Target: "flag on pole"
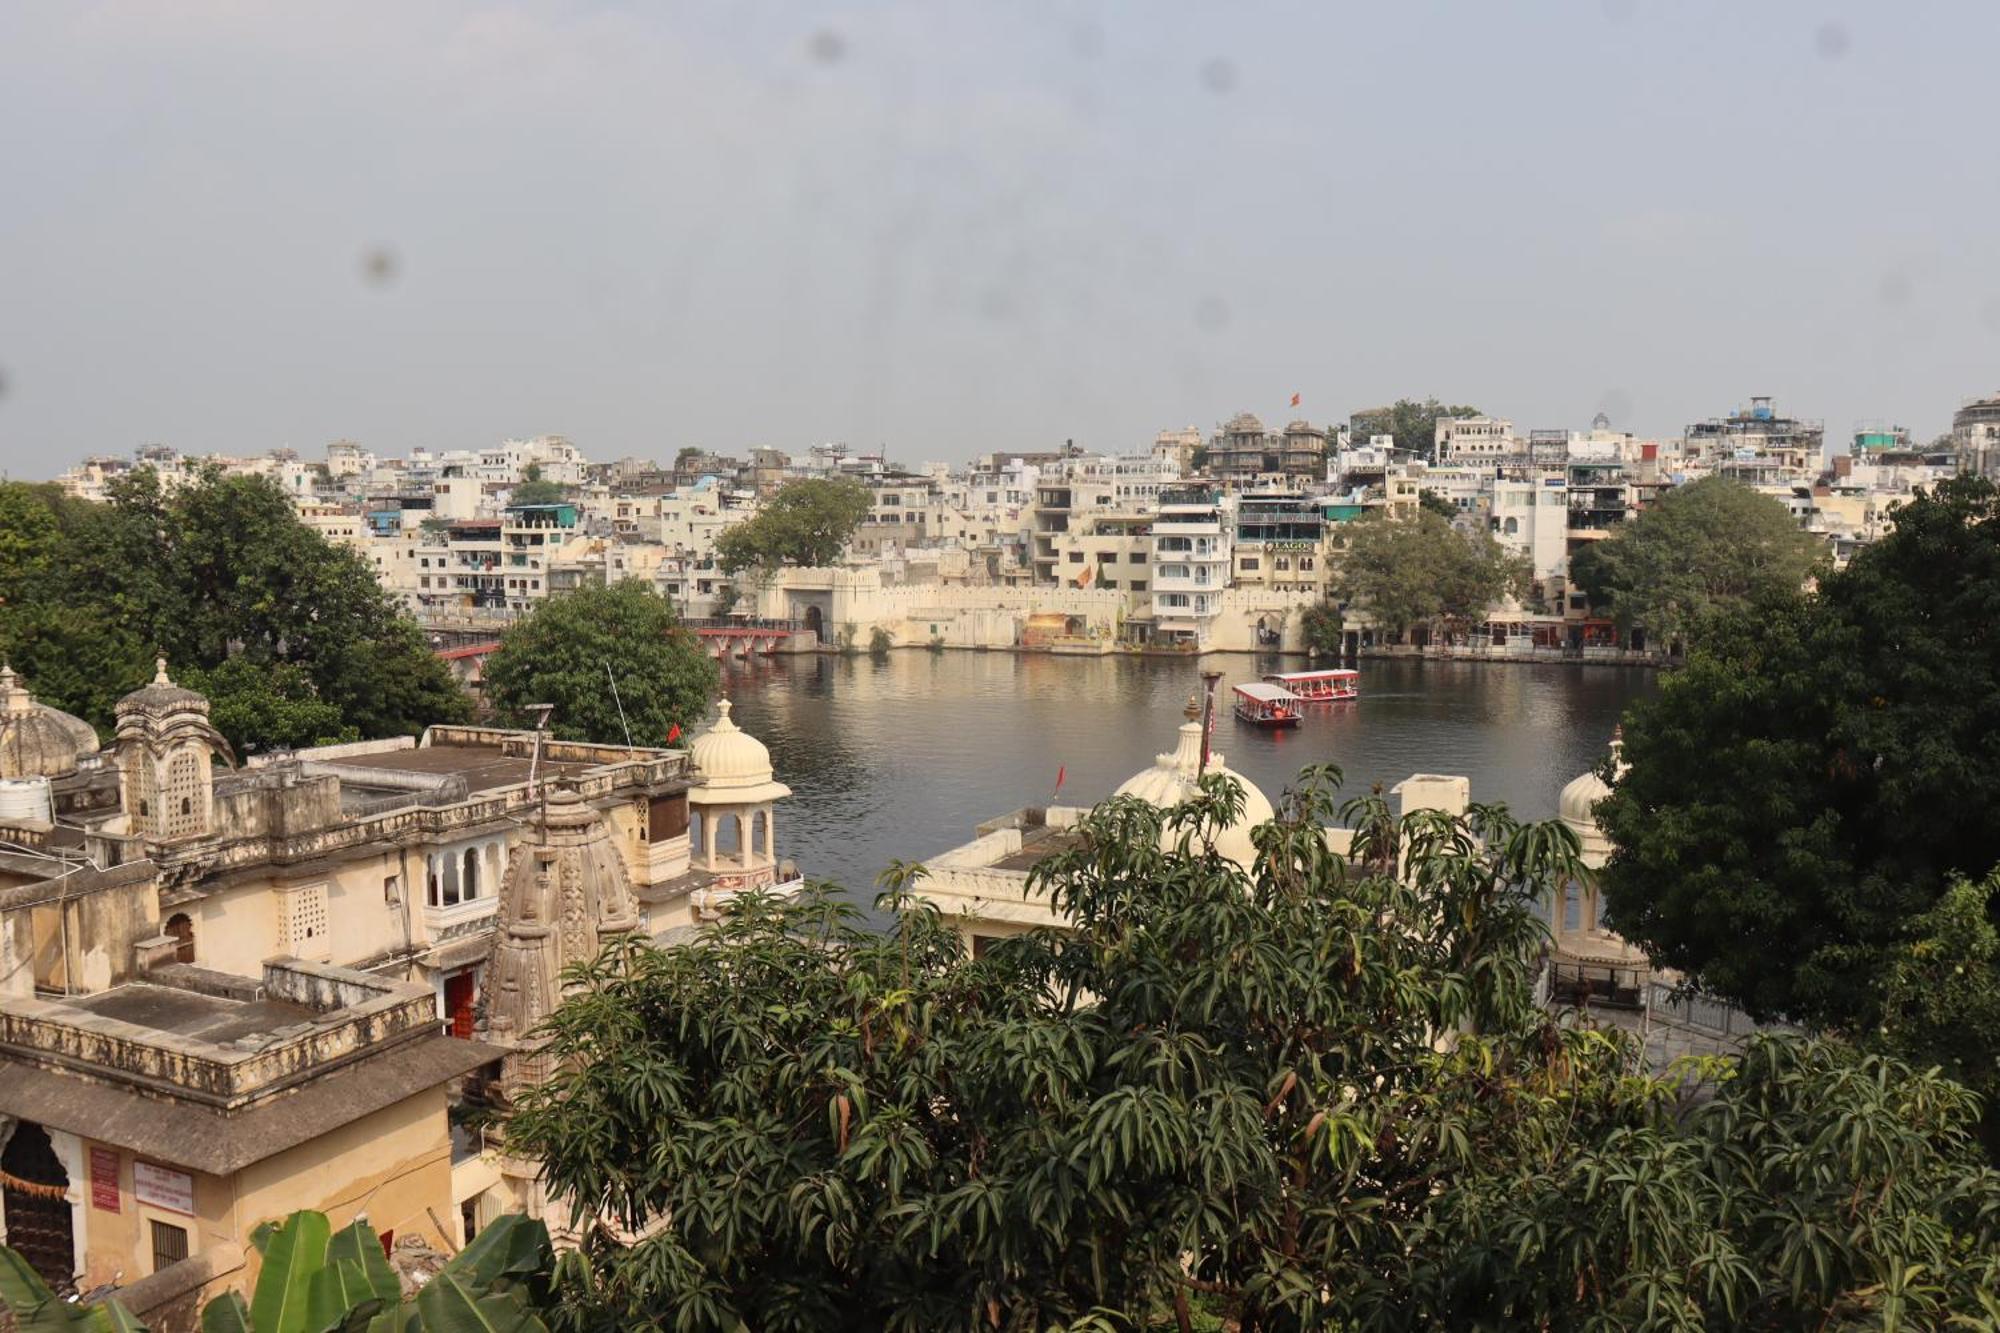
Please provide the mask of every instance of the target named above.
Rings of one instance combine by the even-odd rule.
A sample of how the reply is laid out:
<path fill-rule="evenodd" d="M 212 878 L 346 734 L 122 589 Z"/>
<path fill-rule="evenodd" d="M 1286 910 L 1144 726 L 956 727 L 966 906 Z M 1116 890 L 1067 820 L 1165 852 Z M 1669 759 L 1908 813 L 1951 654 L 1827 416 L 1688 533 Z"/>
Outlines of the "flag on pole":
<path fill-rule="evenodd" d="M 666 744 L 671 745 L 680 738 L 682 731 L 680 726 L 677 722 L 671 725 L 666 737 Z"/>
<path fill-rule="evenodd" d="M 1290 405 L 1295 408 L 1301 406 L 1301 394 L 1295 392 L 1291 397 Z"/>
<path fill-rule="evenodd" d="M 1066 765 L 1059 765 L 1058 773 L 1054 789 L 1051 799 L 1053 800 L 1055 795 L 1059 793 L 1066 777 Z"/>

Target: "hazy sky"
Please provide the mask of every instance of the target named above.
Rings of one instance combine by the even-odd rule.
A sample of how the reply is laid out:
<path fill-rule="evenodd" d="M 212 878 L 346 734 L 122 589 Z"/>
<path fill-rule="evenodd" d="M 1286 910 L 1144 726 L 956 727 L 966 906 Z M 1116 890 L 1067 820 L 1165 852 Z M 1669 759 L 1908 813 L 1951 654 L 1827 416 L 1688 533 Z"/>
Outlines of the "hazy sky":
<path fill-rule="evenodd" d="M 1402 394 L 1471 402 L 1530 426 L 1584 426 L 1598 409 L 1641 434 L 1665 434 L 1762 392 L 1843 437 L 1859 419 L 1890 418 L 1931 436 L 1962 398 L 2000 389 L 2000 171 L 1995 171 L 2000 4 L 1692 2 L 1256 4 L 751 3 L 474 6 L 426 0 L 316 6 L 221 0 L 126 4 L 0 3 L 0 467 L 25 478 L 154 440 L 192 451 L 318 450 L 343 435 L 386 453 L 561 431 L 597 458 L 841 440 L 912 461 L 1076 441 L 1107 451 L 1142 447 L 1161 426 L 1214 423 L 1243 408 L 1283 421 L 1292 392 L 1317 421 Z"/>

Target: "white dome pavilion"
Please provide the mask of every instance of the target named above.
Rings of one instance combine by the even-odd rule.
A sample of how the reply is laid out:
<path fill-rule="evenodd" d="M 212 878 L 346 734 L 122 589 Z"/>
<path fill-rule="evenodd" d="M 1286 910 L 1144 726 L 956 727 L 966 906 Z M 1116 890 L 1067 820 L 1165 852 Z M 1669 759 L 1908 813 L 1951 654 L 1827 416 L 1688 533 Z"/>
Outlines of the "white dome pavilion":
<path fill-rule="evenodd" d="M 698 783 L 687 793 L 693 822 L 693 845 L 696 867 L 710 873 L 710 885 L 698 895 L 697 913 L 714 913 L 732 892 L 774 884 L 779 866 L 775 852 L 774 805 L 791 794 L 790 787 L 776 780 L 768 748 L 731 721 L 732 703 L 725 697 L 719 700 L 717 721 L 689 744 L 689 753 Z"/>
<path fill-rule="evenodd" d="M 1162 809 L 1172 809 L 1198 794 L 1203 724 L 1192 716 L 1179 728 L 1176 750 L 1158 755 L 1154 764 L 1136 774 L 1118 787 L 1114 795 L 1136 797 Z M 1251 830 L 1273 818 L 1274 807 L 1255 783 L 1227 767 L 1223 755 L 1211 749 L 1206 774 L 1232 777 L 1243 789 L 1243 808 L 1239 817 L 1215 839 L 1220 853 L 1246 870 L 1254 863 L 1256 853 L 1250 837 Z"/>

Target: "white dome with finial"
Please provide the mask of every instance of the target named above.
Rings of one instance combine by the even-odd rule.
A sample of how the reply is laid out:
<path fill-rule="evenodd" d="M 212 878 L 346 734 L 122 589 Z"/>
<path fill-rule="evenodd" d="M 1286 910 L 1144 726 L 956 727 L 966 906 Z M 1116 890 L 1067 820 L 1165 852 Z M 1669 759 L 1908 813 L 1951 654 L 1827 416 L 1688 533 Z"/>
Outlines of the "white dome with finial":
<path fill-rule="evenodd" d="M 36 701 L 8 664 L 0 667 L 0 778 L 63 777 L 77 772 L 80 759 L 97 753 L 100 744 L 94 729 L 81 719 Z"/>
<path fill-rule="evenodd" d="M 732 703 L 725 697 L 719 700 L 717 721 L 693 740 L 688 750 L 700 784 L 689 796 L 709 803 L 724 802 L 739 803 L 772 800 L 791 795 L 789 788 L 773 780 L 773 766 L 767 746 L 742 730 L 731 719 Z"/>
<path fill-rule="evenodd" d="M 1176 750 L 1157 755 L 1154 764 L 1136 774 L 1117 788 L 1114 795 L 1135 797 L 1162 809 L 1172 809 L 1198 794 L 1201 769 L 1202 727 L 1195 702 L 1191 699 L 1188 710 L 1192 715 L 1178 730 Z M 1249 832 L 1274 817 L 1274 808 L 1261 790 L 1247 778 L 1227 767 L 1223 755 L 1211 749 L 1205 775 L 1232 777 L 1243 790 L 1243 810 L 1237 819 L 1216 838 L 1216 850 L 1245 869 L 1254 863 L 1256 853 Z"/>
<path fill-rule="evenodd" d="M 1561 791 L 1558 804 L 1559 818 L 1578 835 L 1586 862 L 1600 867 L 1609 856 L 1612 845 L 1595 818 L 1595 807 L 1612 793 L 1612 786 L 1593 769 L 1572 780 Z M 1610 746 L 1613 759 L 1614 776 L 1622 776 L 1627 767 L 1622 758 L 1622 731 L 1615 731 Z"/>

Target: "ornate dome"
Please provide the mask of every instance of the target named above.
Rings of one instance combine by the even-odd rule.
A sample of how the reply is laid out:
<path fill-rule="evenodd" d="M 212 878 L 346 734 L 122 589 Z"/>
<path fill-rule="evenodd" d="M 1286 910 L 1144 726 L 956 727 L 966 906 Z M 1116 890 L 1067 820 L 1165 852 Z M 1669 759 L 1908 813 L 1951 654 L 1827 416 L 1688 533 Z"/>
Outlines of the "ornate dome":
<path fill-rule="evenodd" d="M 1611 794 L 1611 787 L 1593 770 L 1580 775 L 1564 786 L 1559 797 L 1559 814 L 1561 819 L 1581 833 L 1595 826 L 1593 808 L 1600 801 Z"/>
<path fill-rule="evenodd" d="M 1164 810 L 1174 808 L 1198 793 L 1202 732 L 1201 721 L 1190 719 L 1179 728 L 1176 750 L 1156 756 L 1154 765 L 1138 773 L 1117 788 L 1114 795 L 1136 797 Z M 1231 777 L 1243 787 L 1244 802 L 1241 816 L 1216 838 L 1217 851 L 1246 869 L 1254 862 L 1255 852 L 1249 832 L 1274 817 L 1273 806 L 1259 788 L 1247 778 L 1227 767 L 1223 755 L 1211 749 L 1206 773 Z"/>
<path fill-rule="evenodd" d="M 1601 866 L 1611 851 L 1609 840 L 1597 822 L 1594 812 L 1596 805 L 1611 794 L 1613 788 L 1594 769 L 1583 773 L 1564 786 L 1559 796 L 1558 809 L 1560 819 L 1578 835 L 1585 860 L 1594 866 Z M 1615 731 L 1611 744 L 1615 775 L 1622 775 L 1626 768 L 1622 758 L 1622 734 Z"/>
<path fill-rule="evenodd" d="M 97 753 L 100 742 L 93 728 L 83 720 L 35 701 L 9 665 L 0 668 L 0 778 L 65 777 L 77 771 L 79 759 Z"/>
<path fill-rule="evenodd" d="M 773 780 L 773 767 L 767 746 L 736 726 L 731 718 L 732 704 L 725 696 L 718 703 L 718 720 L 690 744 L 690 755 L 701 784 L 689 794 L 692 800 L 709 803 L 754 803 L 790 796 L 790 788 Z"/>
<path fill-rule="evenodd" d="M 156 658 L 156 674 L 152 682 L 123 697 L 116 706 L 116 712 L 121 716 L 129 712 L 144 711 L 156 714 L 190 711 L 206 716 L 210 708 L 209 701 L 198 692 L 175 684 L 169 677 L 165 657 Z"/>

